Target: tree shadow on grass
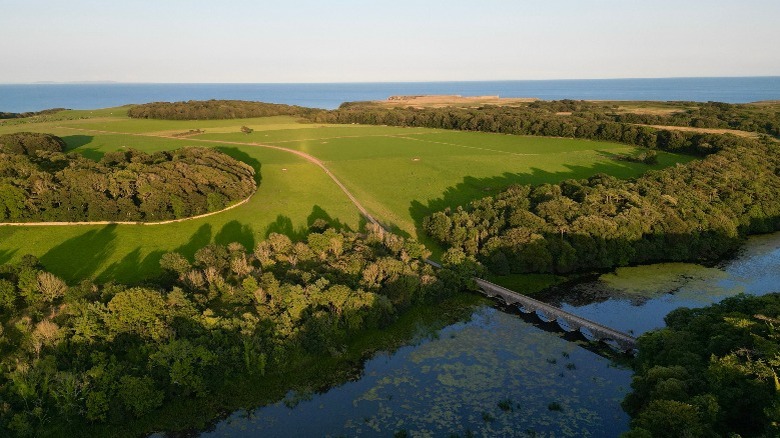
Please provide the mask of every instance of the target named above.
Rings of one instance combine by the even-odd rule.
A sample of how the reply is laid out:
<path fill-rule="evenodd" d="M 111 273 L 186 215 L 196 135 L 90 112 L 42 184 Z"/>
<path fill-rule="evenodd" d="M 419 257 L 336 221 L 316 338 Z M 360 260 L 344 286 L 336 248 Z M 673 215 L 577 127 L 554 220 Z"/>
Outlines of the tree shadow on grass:
<path fill-rule="evenodd" d="M 466 208 L 472 201 L 499 194 L 511 185 L 556 183 L 569 179 L 583 179 L 601 173 L 613 175 L 619 178 L 626 178 L 640 174 L 644 171 L 656 168 L 640 163 L 631 163 L 619 159 L 621 155 L 603 151 L 598 151 L 599 155 L 610 160 L 609 162 L 599 162 L 589 166 L 565 165 L 566 171 L 550 172 L 537 168 L 533 168 L 527 173 L 514 173 L 506 172 L 500 175 L 492 177 L 480 178 L 469 176 L 464 177 L 462 182 L 447 188 L 440 198 L 430 199 L 425 203 L 418 200 L 412 201 L 409 210 L 411 216 L 414 220 L 417 233 L 421 241 L 437 253 L 437 244 L 426 236 L 422 225 L 424 218 L 434 213 L 448 208 L 453 209 L 459 206 Z"/>
<path fill-rule="evenodd" d="M 116 237 L 116 225 L 112 224 L 98 230 L 93 229 L 81 235 L 67 240 L 52 248 L 40 258 L 41 263 L 51 272 L 69 281 L 79 280 L 93 277 L 102 263 L 114 253 L 115 246 L 113 242 Z"/>
<path fill-rule="evenodd" d="M 75 152 L 93 161 L 99 161 L 106 154 L 94 147 L 84 147 L 93 141 L 94 136 L 82 135 L 72 135 L 70 136 L 60 137 L 65 141 L 66 145 L 64 152 Z"/>
<path fill-rule="evenodd" d="M 92 142 L 94 138 L 93 136 L 83 135 L 71 135 L 61 137 L 66 144 L 64 152 L 68 152 L 86 145 Z"/>
<path fill-rule="evenodd" d="M 0 264 L 4 264 L 10 261 L 13 257 L 17 251 L 17 250 L 13 249 L 15 250 L 0 250 Z"/>
<path fill-rule="evenodd" d="M 4 264 L 10 261 L 18 250 L 16 249 L 5 249 L 0 251 L 0 264 Z M 16 227 L 0 227 L 0 239 L 7 239 L 18 231 Z"/>
<path fill-rule="evenodd" d="M 230 243 L 237 242 L 241 244 L 249 250 L 253 250 L 255 243 L 254 233 L 250 225 L 242 224 L 236 220 L 234 220 L 225 224 L 214 237 L 214 242 L 221 245 L 227 245 Z"/>
<path fill-rule="evenodd" d="M 310 230 L 316 221 L 321 220 L 327 223 L 331 227 L 337 230 L 352 231 L 350 227 L 342 222 L 338 219 L 332 218 L 323 208 L 318 205 L 314 205 L 310 214 L 307 218 L 307 224 Z"/>
<path fill-rule="evenodd" d="M 261 171 L 261 163 L 256 159 L 252 157 L 245 152 L 235 147 L 217 147 L 215 149 L 237 160 L 245 163 L 249 165 L 254 169 L 255 173 L 254 177 L 255 181 L 258 186 L 260 185 L 262 180 Z"/>
<path fill-rule="evenodd" d="M 306 227 L 300 226 L 295 228 L 290 218 L 283 215 L 278 215 L 275 221 L 268 225 L 264 234 L 264 238 L 268 238 L 270 234 L 274 233 L 287 235 L 289 237 L 294 241 L 299 241 L 305 238 L 309 231 Z"/>
<path fill-rule="evenodd" d="M 189 238 L 188 242 L 180 246 L 172 251 L 180 254 L 190 260 L 194 260 L 194 255 L 197 250 L 209 244 L 212 239 L 212 228 L 210 224 L 204 224 Z"/>
<path fill-rule="evenodd" d="M 124 257 L 119 261 L 113 263 L 100 274 L 97 278 L 98 281 L 103 282 L 111 280 L 129 284 L 137 283 L 160 274 L 161 270 L 159 262 L 162 256 L 165 252 L 160 250 L 151 252 L 141 259 L 141 248 L 138 247 Z"/>

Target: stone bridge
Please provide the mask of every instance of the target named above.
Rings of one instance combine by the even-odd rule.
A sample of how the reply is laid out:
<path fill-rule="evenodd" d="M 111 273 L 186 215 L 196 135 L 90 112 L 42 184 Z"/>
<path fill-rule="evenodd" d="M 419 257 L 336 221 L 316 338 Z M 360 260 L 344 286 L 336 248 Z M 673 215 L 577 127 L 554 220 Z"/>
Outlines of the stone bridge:
<path fill-rule="evenodd" d="M 627 334 L 576 315 L 487 281 L 479 278 L 473 278 L 484 294 L 490 297 L 500 298 L 508 305 L 517 305 L 520 310 L 525 313 L 535 312 L 538 317 L 545 322 L 556 321 L 560 327 L 566 331 L 574 331 L 579 330 L 586 338 L 604 342 L 629 354 L 633 354 L 637 347 L 635 338 Z M 587 329 L 586 333 L 581 329 Z"/>

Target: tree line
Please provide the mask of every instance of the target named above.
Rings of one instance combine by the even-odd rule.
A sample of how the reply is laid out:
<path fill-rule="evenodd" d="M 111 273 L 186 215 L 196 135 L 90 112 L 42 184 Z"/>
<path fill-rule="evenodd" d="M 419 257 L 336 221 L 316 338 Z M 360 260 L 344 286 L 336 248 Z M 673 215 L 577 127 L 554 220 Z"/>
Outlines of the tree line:
<path fill-rule="evenodd" d="M 165 272 L 156 282 L 140 286 L 113 284 L 95 285 L 88 280 L 70 286 L 42 268 L 36 258 L 25 255 L 19 263 L 0 265 L 0 431 L 18 436 L 82 434 L 87 428 L 109 426 L 110 434 L 148 432 L 155 424 L 156 410 L 164 404 L 183 399 L 204 401 L 226 389 L 227 385 L 247 379 L 261 380 L 286 370 L 303 357 L 323 358 L 343 355 L 349 340 L 365 329 L 386 327 L 403 310 L 416 303 L 438 299 L 463 287 L 470 274 L 462 269 L 433 271 L 423 260 L 428 254 L 423 245 L 370 226 L 365 235 L 328 229 L 310 233 L 302 242 L 274 233 L 249 252 L 239 243 L 202 246 L 190 260 L 177 253 L 164 254 L 160 263 Z"/>
<path fill-rule="evenodd" d="M 10 222 L 65 221 L 156 221 L 188 217 L 219 210 L 252 194 L 255 188 L 254 168 L 211 148 L 185 148 L 148 154 L 132 149 L 106 153 L 97 163 L 76 153 L 63 153 L 64 142 L 57 137 L 46 134 L 18 133 L 0 137 L 0 221 Z"/>
<path fill-rule="evenodd" d="M 196 101 L 191 100 L 180 102 L 157 102 L 135 105 L 128 110 L 128 116 L 133 118 L 181 120 L 231 119 L 276 116 L 282 115 L 299 116 L 308 116 L 323 110 L 291 105 L 235 100 L 218 100 Z"/>
<path fill-rule="evenodd" d="M 641 336 L 638 341 L 639 353 L 633 365 L 636 373 L 631 384 L 632 391 L 623 402 L 623 407 L 632 417 L 631 430 L 623 435 L 627 438 L 699 436 L 778 436 L 780 432 L 780 401 L 777 369 L 780 364 L 780 318 L 780 293 L 758 297 L 739 295 L 703 309 L 679 308 L 665 317 L 666 327 Z"/>
<path fill-rule="evenodd" d="M 437 212 L 425 218 L 423 224 L 426 233 L 447 247 L 455 248 L 477 258 L 496 274 L 535 272 L 564 273 L 662 261 L 713 261 L 736 249 L 746 234 L 769 232 L 780 228 L 780 145 L 773 142 L 762 143 L 751 140 L 722 136 L 725 144 L 713 143 L 720 151 L 697 161 L 648 173 L 634 180 L 621 180 L 601 173 L 585 180 L 568 180 L 555 184 L 513 186 L 498 195 L 474 201 L 468 206 Z"/>
<path fill-rule="evenodd" d="M 15 113 L 11 112 L 0 112 L 0 119 L 8 119 L 27 118 L 36 116 L 53 114 L 67 109 L 63 108 L 53 108 L 40 111 L 30 112 Z"/>
<path fill-rule="evenodd" d="M 777 104 L 732 104 L 716 102 L 650 102 L 649 105 L 660 105 L 663 111 L 643 111 L 639 109 L 621 108 L 619 104 L 571 100 L 537 101 L 519 106 L 484 106 L 476 108 L 423 108 L 405 107 L 389 109 L 372 102 L 349 102 L 341 105 L 338 110 L 314 114 L 318 121 L 337 120 L 348 122 L 402 126 L 423 126 L 436 128 L 472 130 L 530 135 L 550 135 L 598 139 L 652 146 L 646 139 L 636 139 L 636 131 L 628 130 L 626 134 L 615 132 L 616 126 L 605 127 L 609 123 L 629 125 L 636 124 L 678 126 L 682 127 L 734 129 L 771 135 L 776 137 L 780 136 L 780 113 L 777 109 Z M 594 131 L 603 131 L 594 137 Z"/>
<path fill-rule="evenodd" d="M 535 272 L 565 273 L 666 260 L 689 261 L 714 260 L 735 249 L 745 234 L 772 231 L 780 228 L 780 164 L 779 145 L 773 141 L 741 138 L 731 135 L 691 133 L 640 126 L 604 119 L 599 112 L 588 112 L 594 104 L 576 101 L 536 102 L 522 107 L 444 108 L 383 108 L 373 104 L 348 104 L 335 111 L 317 114 L 314 120 L 343 123 L 359 123 L 469 130 L 515 134 L 558 136 L 622 142 L 647 148 L 696 154 L 704 159 L 663 170 L 650 172 L 635 180 L 623 181 L 603 174 L 584 180 L 570 180 L 557 184 L 514 186 L 500 194 L 475 201 L 467 206 L 435 213 L 424 220 L 423 227 L 428 234 L 447 248 L 454 248 L 478 259 L 496 274 Z M 652 153 L 643 157 L 652 161 Z M 560 115 L 563 109 L 572 114 Z"/>

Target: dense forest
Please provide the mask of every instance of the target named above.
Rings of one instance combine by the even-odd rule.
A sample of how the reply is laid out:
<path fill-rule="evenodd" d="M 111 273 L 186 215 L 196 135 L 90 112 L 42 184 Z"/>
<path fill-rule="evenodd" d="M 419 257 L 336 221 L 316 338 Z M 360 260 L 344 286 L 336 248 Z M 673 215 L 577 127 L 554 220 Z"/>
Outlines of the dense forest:
<path fill-rule="evenodd" d="M 619 104 L 569 100 L 554 101 L 536 101 L 523 106 L 485 106 L 477 108 L 383 108 L 381 104 L 370 102 L 352 102 L 343 104 L 338 110 L 313 114 L 314 120 L 322 122 L 380 124 L 468 130 L 526 135 L 539 135 L 587 138 L 621 142 L 659 148 L 675 148 L 675 138 L 654 138 L 649 128 L 636 125 L 664 125 L 684 127 L 734 129 L 771 135 L 776 137 L 780 136 L 780 112 L 776 104 L 731 104 L 715 102 L 649 102 L 651 106 L 662 106 L 661 110 L 649 111 L 638 108 L 620 108 Z"/>
<path fill-rule="evenodd" d="M 213 149 L 205 148 L 186 148 L 149 154 L 130 149 L 106 153 L 98 163 L 75 153 L 63 153 L 64 141 L 49 134 L 19 133 L 0 136 L 0 222 L 64 221 L 157 221 L 187 217 L 219 210 L 252 194 L 255 189 L 254 170 L 249 166 Z"/>
<path fill-rule="evenodd" d="M 132 106 L 128 111 L 128 116 L 134 118 L 177 120 L 227 119 L 261 117 L 284 115 L 297 116 L 308 116 L 323 110 L 290 105 L 234 100 L 209 100 L 207 101 L 165 102 L 158 102 L 136 105 Z"/>
<path fill-rule="evenodd" d="M 293 242 L 286 235 L 272 234 L 249 253 L 241 244 L 209 245 L 198 250 L 191 261 L 174 252 L 162 256 L 161 265 L 166 272 L 157 284 L 133 287 L 114 284 L 96 285 L 86 281 L 70 287 L 54 275 L 45 271 L 34 257 L 26 256 L 17 264 L 0 267 L 0 435 L 29 436 L 83 434 L 88 426 L 111 436 L 140 432 L 136 423 L 153 424 L 157 408 L 174 400 L 205 400 L 231 381 L 263 378 L 285 370 L 304 356 L 340 356 L 348 340 L 363 330 L 387 326 L 405 307 L 428 300 L 437 300 L 463 287 L 473 273 L 474 263 L 456 258 L 445 262 L 445 268 L 436 272 L 421 260 L 428 255 L 423 245 L 370 226 L 365 234 L 340 232 L 318 225 L 326 231 L 309 233 L 305 241 Z"/>
<path fill-rule="evenodd" d="M 780 432 L 780 385 L 776 371 L 780 363 L 780 294 L 772 294 L 763 297 L 737 296 L 703 309 L 680 308 L 670 313 L 665 319 L 667 327 L 639 337 L 639 353 L 634 364 L 636 372 L 631 386 L 633 391 L 623 402 L 624 409 L 632 415 L 632 430 L 623 435 L 627 438 L 656 437 L 743 436 L 778 436 Z"/>
<path fill-rule="evenodd" d="M 747 233 L 771 232 L 780 228 L 780 144 L 723 136 L 711 144 L 720 152 L 687 164 L 648 173 L 634 180 L 621 180 L 602 174 L 583 180 L 569 180 L 556 184 L 514 186 L 495 196 L 473 201 L 468 207 L 434 213 L 423 221 L 428 234 L 446 246 L 462 249 L 466 254 L 476 256 L 496 274 L 535 272 L 565 273 L 661 261 L 713 261 L 734 250 Z"/>
<path fill-rule="evenodd" d="M 735 249 L 745 234 L 780 229 L 780 144 L 772 140 L 743 138 L 725 134 L 708 134 L 660 129 L 617 121 L 626 114 L 610 116 L 604 111 L 590 111 L 599 104 L 575 101 L 533 102 L 524 107 L 447 108 L 429 109 L 401 108 L 389 109 L 370 104 L 347 104 L 338 110 L 316 115 L 316 121 L 349 122 L 471 130 L 503 133 L 573 137 L 607 141 L 616 141 L 648 148 L 647 159 L 652 159 L 652 150 L 665 150 L 695 154 L 705 158 L 683 165 L 649 173 L 635 180 L 626 181 L 599 174 L 586 180 L 570 180 L 557 184 L 514 186 L 499 194 L 472 202 L 469 206 L 435 213 L 424 220 L 424 230 L 445 247 L 461 249 L 466 255 L 475 256 L 496 274 L 535 272 L 565 273 L 665 260 L 712 261 Z M 699 113 L 690 113 L 686 123 L 697 124 L 695 114 L 709 114 L 728 119 L 732 113 L 744 116 L 745 126 L 762 125 L 765 132 L 775 133 L 777 113 L 748 105 L 700 104 Z"/>

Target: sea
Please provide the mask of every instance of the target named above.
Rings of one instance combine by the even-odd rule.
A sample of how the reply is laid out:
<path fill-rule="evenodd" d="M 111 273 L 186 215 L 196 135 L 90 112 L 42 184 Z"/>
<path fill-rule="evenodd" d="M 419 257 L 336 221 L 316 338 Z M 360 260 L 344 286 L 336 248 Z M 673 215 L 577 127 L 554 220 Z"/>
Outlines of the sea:
<path fill-rule="evenodd" d="M 497 95 L 501 97 L 531 97 L 546 100 L 570 99 L 581 100 L 650 100 L 673 101 L 713 101 L 731 103 L 744 103 L 768 100 L 780 100 L 780 76 L 758 77 L 655 78 L 649 79 L 529 80 L 505 81 L 317 83 L 64 83 L 0 84 L 0 112 L 16 112 L 37 111 L 52 108 L 93 109 L 160 101 L 174 101 L 220 99 L 236 99 L 288 104 L 327 109 L 334 109 L 344 102 L 355 101 L 382 100 L 394 95 L 446 94 L 468 96 Z"/>

